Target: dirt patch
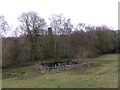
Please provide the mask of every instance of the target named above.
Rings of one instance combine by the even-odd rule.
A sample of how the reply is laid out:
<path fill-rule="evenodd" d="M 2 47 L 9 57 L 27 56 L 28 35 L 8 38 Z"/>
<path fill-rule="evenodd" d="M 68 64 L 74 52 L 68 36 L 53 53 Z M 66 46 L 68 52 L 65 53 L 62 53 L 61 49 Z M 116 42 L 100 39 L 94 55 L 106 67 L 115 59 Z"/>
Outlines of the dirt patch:
<path fill-rule="evenodd" d="M 31 77 L 35 77 L 41 75 L 41 73 L 42 72 L 38 71 L 34 70 L 36 71 L 27 72 L 13 73 L 6 73 L 2 75 L 2 79 L 15 78 L 16 80 L 19 79 L 25 79 Z"/>
<path fill-rule="evenodd" d="M 28 76 L 30 76 L 35 77 L 41 75 L 41 72 L 37 71 L 32 71 L 34 72 L 28 72 L 23 75 Z"/>

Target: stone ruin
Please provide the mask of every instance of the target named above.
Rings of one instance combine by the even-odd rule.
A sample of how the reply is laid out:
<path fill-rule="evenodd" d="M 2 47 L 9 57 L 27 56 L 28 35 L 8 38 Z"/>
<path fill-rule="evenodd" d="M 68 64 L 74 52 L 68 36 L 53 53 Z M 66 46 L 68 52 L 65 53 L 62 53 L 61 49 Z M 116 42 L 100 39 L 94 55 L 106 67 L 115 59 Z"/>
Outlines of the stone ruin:
<path fill-rule="evenodd" d="M 67 69 L 78 68 L 78 67 L 83 68 L 89 67 L 94 65 L 94 63 L 90 61 L 82 63 L 77 62 L 76 60 L 74 60 L 70 61 L 59 62 L 49 63 L 43 63 L 39 65 L 42 72 L 43 73 L 45 71 L 59 71 Z"/>
<path fill-rule="evenodd" d="M 47 71 L 54 70 L 58 71 L 62 70 L 74 68 L 74 66 L 78 64 L 76 61 L 65 61 L 67 62 L 62 62 L 48 63 L 42 63 L 40 66 L 40 67 L 42 71 L 49 70 Z"/>

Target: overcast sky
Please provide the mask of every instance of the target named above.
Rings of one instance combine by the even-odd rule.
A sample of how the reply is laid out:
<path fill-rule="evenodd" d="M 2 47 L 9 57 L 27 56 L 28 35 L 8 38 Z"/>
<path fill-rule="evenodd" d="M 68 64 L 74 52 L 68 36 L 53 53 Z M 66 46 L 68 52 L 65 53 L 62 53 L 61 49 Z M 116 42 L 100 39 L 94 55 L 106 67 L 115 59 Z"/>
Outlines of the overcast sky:
<path fill-rule="evenodd" d="M 59 14 L 61 13 L 67 18 L 71 18 L 73 24 L 84 23 L 94 25 L 106 25 L 111 27 L 114 29 L 118 29 L 118 1 L 120 0 L 0 0 L 0 14 L 4 15 L 6 19 L 9 24 L 15 27 L 18 25 L 18 21 L 17 18 L 22 14 L 20 13 L 31 11 L 36 11 L 41 17 L 45 18 L 46 21 L 49 21 L 49 16 L 50 18 L 53 13 L 55 14 Z"/>

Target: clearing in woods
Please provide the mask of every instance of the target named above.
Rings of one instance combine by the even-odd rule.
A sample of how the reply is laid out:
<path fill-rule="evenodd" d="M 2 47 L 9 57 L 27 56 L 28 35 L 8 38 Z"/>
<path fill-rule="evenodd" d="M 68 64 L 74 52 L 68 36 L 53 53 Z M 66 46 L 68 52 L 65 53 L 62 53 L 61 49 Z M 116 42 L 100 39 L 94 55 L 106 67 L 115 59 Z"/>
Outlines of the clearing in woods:
<path fill-rule="evenodd" d="M 16 77 L 12 77 L 3 79 L 2 84 L 3 88 L 118 88 L 118 54 L 109 54 L 94 58 L 93 59 L 94 61 L 100 64 L 100 65 L 95 67 L 84 69 L 67 70 L 56 73 L 38 74 L 33 75 L 34 77 L 25 76 L 17 75 L 16 73 L 24 72 L 28 72 L 28 73 L 32 70 L 32 66 L 23 67 L 14 69 L 4 70 L 3 71 L 3 75 L 6 74 L 16 74 Z M 32 74 L 31 72 L 30 74 Z"/>

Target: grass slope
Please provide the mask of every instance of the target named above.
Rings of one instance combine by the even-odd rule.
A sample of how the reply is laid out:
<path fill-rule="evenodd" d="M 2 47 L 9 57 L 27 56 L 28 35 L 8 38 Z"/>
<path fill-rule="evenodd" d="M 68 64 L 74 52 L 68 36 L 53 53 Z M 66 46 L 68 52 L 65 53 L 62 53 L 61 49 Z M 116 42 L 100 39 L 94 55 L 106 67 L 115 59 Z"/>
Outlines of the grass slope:
<path fill-rule="evenodd" d="M 58 73 L 40 74 L 39 76 L 30 78 L 21 79 L 17 79 L 17 80 L 14 78 L 3 79 L 3 88 L 103 88 L 101 87 L 108 88 L 117 88 L 118 86 L 118 55 L 116 54 L 108 54 L 110 55 L 105 55 L 92 59 L 95 61 L 99 63 L 100 65 L 100 66 L 92 68 L 81 70 L 80 69 L 68 71 L 63 71 Z M 27 71 L 27 67 L 25 67 L 21 69 L 20 68 L 12 70 L 6 71 L 8 70 L 2 72 L 4 73 L 12 73 L 17 71 L 19 72 L 25 69 L 25 71 Z M 30 67 L 28 67 L 28 72 L 30 69 Z"/>

